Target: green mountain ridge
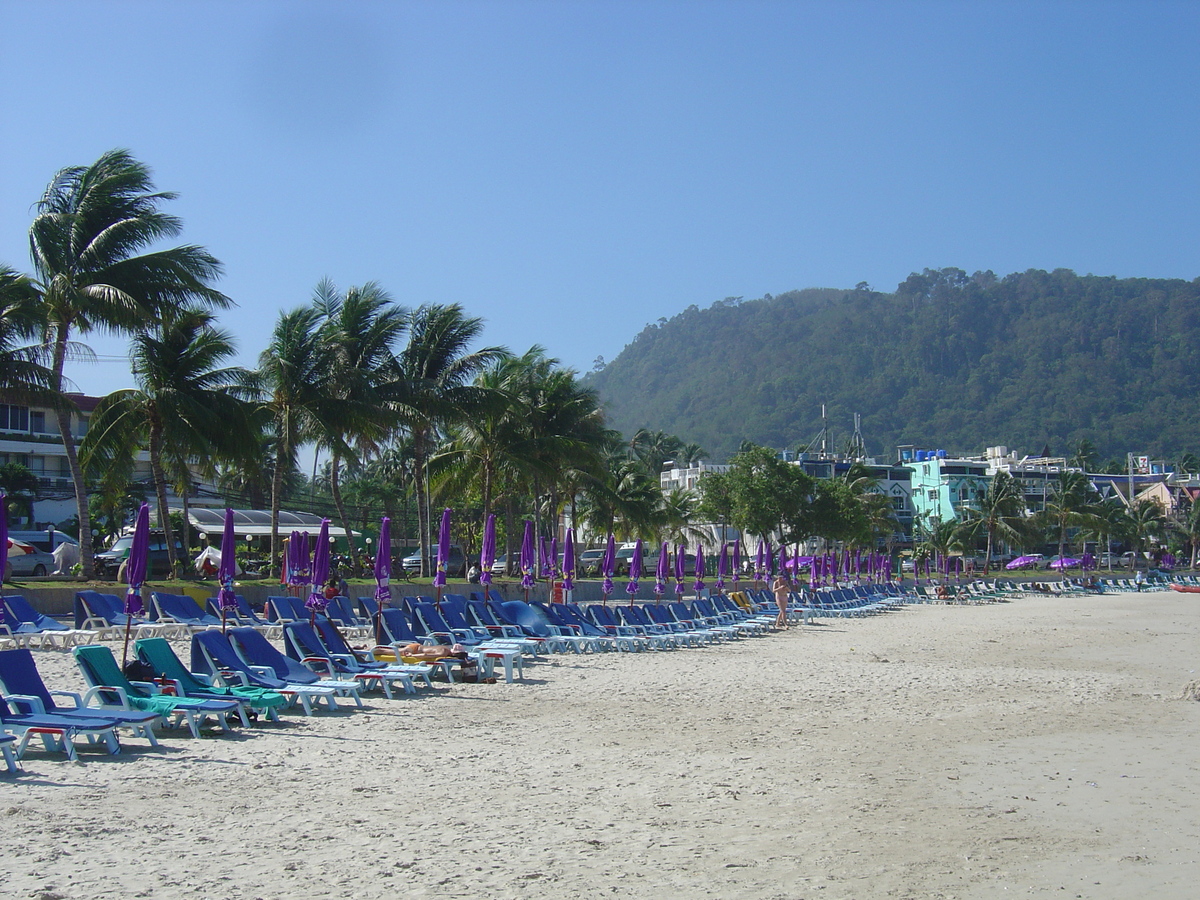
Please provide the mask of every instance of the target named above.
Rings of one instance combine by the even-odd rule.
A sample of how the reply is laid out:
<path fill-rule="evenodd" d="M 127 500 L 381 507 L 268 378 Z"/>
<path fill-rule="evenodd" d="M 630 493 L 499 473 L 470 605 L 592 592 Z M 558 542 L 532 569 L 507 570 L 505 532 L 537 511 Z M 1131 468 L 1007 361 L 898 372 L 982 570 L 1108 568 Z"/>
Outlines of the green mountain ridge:
<path fill-rule="evenodd" d="M 670 319 L 646 327 L 609 365 L 587 377 L 605 402 L 610 425 L 630 435 L 639 428 L 661 430 L 703 445 L 717 461 L 728 457 L 744 439 L 776 448 L 803 448 L 820 433 L 822 403 L 838 450 L 852 434 L 854 413 L 860 413 L 867 452 L 889 461 L 900 443 L 976 454 L 994 444 L 1035 455 L 1048 445 L 1053 453 L 1066 455 L 1079 440 L 1089 439 L 1105 458 L 1133 451 L 1171 458 L 1200 448 L 1200 280 L 1119 278 L 1035 270 L 1005 276 L 948 268 L 914 273 L 891 294 L 867 289 L 805 289 L 750 301 L 724 300 L 704 309 L 692 306 Z"/>

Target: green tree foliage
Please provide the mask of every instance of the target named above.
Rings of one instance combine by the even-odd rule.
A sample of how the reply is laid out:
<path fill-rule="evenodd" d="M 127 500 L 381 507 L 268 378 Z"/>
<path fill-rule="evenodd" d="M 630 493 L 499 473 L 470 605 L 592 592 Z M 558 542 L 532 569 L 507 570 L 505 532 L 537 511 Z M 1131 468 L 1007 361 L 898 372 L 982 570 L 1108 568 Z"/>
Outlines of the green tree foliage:
<path fill-rule="evenodd" d="M 728 521 L 746 534 L 760 536 L 776 535 L 782 540 L 790 543 L 802 540 L 811 534 L 811 498 L 814 491 L 814 481 L 801 469 L 780 459 L 769 448 L 755 447 L 736 454 L 731 460 L 729 471 L 720 475 L 705 476 L 699 483 L 702 500 L 702 511 L 710 513 L 728 510 Z"/>
<path fill-rule="evenodd" d="M 898 444 L 952 448 L 971 453 L 998 444 L 1070 455 L 1087 439 L 1102 459 L 1136 448 L 1161 456 L 1199 449 L 1200 409 L 1190 400 L 1200 392 L 1200 280 L 1122 279 L 1033 270 L 1004 277 L 945 268 L 912 275 L 892 293 L 858 290 L 807 290 L 701 310 L 693 305 L 664 324 L 647 326 L 604 370 L 589 375 L 606 405 L 611 426 L 629 435 L 643 428 L 663 430 L 703 444 L 718 460 L 733 454 L 742 438 L 777 448 L 806 444 L 820 431 L 823 402 L 834 430 L 860 412 L 869 453 L 888 457 Z"/>

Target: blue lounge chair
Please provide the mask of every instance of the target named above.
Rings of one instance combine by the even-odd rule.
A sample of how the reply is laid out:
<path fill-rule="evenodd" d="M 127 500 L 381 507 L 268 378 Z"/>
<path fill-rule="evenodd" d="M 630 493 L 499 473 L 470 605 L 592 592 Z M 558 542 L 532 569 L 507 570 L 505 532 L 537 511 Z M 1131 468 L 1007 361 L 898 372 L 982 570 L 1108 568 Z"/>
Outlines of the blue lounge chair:
<path fill-rule="evenodd" d="M 239 705 L 235 702 L 173 696 L 162 693 L 159 687 L 151 683 L 131 681 L 125 676 L 108 647 L 96 645 L 85 645 L 74 648 L 72 652 L 86 682 L 95 689 L 94 698 L 100 701 L 102 710 L 112 709 L 127 712 L 135 709 L 154 712 L 166 722 L 173 718 L 176 726 L 185 720 L 194 737 L 200 738 L 200 727 L 211 716 L 222 731 L 229 732 L 228 716 L 239 713 Z"/>
<path fill-rule="evenodd" d="M 285 595 L 267 597 L 266 603 L 268 619 L 271 623 L 308 622 L 312 618 L 312 614 L 305 606 L 305 601 L 299 598 Z"/>
<path fill-rule="evenodd" d="M 323 679 L 311 669 L 282 653 L 259 632 L 249 627 L 240 627 L 228 630 L 227 636 L 235 651 L 250 669 L 277 678 L 290 684 L 317 686 L 334 690 L 338 695 L 352 699 L 357 707 L 362 708 L 361 696 L 362 684 L 354 680 L 336 679 Z"/>
<path fill-rule="evenodd" d="M 155 623 L 144 617 L 130 617 L 125 614 L 123 600 L 115 595 L 86 590 L 75 593 L 74 612 L 74 624 L 77 629 L 95 630 L 101 638 L 123 636 L 127 623 L 132 637 L 143 637 L 168 634 L 178 627 Z"/>
<path fill-rule="evenodd" d="M 185 595 L 176 595 L 156 591 L 151 594 L 156 620 L 199 629 L 222 626 L 221 619 L 204 612 L 193 598 Z"/>
<path fill-rule="evenodd" d="M 8 734 L 0 734 L 0 753 L 2 753 L 4 762 L 6 769 L 9 774 L 16 774 L 19 769 L 13 746 L 16 741 L 16 736 Z"/>
<path fill-rule="evenodd" d="M 15 711 L 92 720 L 98 717 L 115 720 L 120 727 L 127 728 L 136 736 L 145 738 L 153 749 L 159 747 L 152 726 L 161 719 L 156 713 L 138 710 L 127 711 L 88 705 L 98 692 L 94 687 L 82 696 L 76 692 L 52 691 L 48 690 L 38 671 L 33 655 L 27 648 L 0 651 L 0 683 L 4 690 L 4 698 Z M 55 700 L 55 696 L 69 698 L 74 702 L 72 706 L 61 705 Z"/>
<path fill-rule="evenodd" d="M 244 596 L 240 594 L 234 594 L 237 605 L 235 609 L 226 611 L 224 622 L 227 627 L 252 627 L 261 631 L 269 637 L 281 637 L 281 626 L 277 623 L 271 623 L 263 620 L 256 614 Z M 217 619 L 221 619 L 221 610 L 218 597 L 212 597 L 207 600 L 205 612 Z"/>
<path fill-rule="evenodd" d="M 0 698 L 0 730 L 21 738 L 14 752 L 17 759 L 23 758 L 29 743 L 33 737 L 40 737 L 47 751 L 62 751 L 73 762 L 79 762 L 74 742 L 75 737 L 84 737 L 91 743 L 103 743 L 112 755 L 120 753 L 120 745 L 116 735 L 117 721 L 98 714 L 94 717 L 63 716 L 45 713 L 20 713 L 12 710 L 4 700 Z"/>
<path fill-rule="evenodd" d="M 376 660 L 372 651 L 357 651 L 347 644 L 341 632 L 329 621 L 317 621 L 317 634 L 334 659 L 346 660 L 357 665 L 366 671 L 405 673 L 413 678 L 422 680 L 432 689 L 431 666 L 398 662 L 388 663 Z"/>
<path fill-rule="evenodd" d="M 315 630 L 306 622 L 291 622 L 284 625 L 284 643 L 287 654 L 318 672 L 323 672 L 332 677 L 347 675 L 367 687 L 376 686 L 381 687 L 388 699 L 393 699 L 392 686 L 399 683 L 405 693 L 415 693 L 415 687 L 409 674 L 389 671 L 369 670 L 354 661 L 335 657 L 323 643 Z"/>
<path fill-rule="evenodd" d="M 270 674 L 251 668 L 236 652 L 226 635 L 216 631 L 208 630 L 195 634 L 192 639 L 190 668 L 195 672 L 221 678 L 227 687 L 240 683 L 244 687 L 252 687 L 277 692 L 294 703 L 299 702 L 306 715 L 314 715 L 314 703 L 326 702 L 330 710 L 338 710 L 335 689 L 311 684 L 291 684 Z"/>
<path fill-rule="evenodd" d="M 42 649 L 54 647 L 65 648 L 79 644 L 92 642 L 96 637 L 95 631 L 75 629 L 35 610 L 23 596 L 16 595 L 3 596 L 3 611 L 5 622 L 14 636 L 19 640 L 23 635 L 25 647 L 35 643 Z"/>
<path fill-rule="evenodd" d="M 245 707 L 261 711 L 272 721 L 278 721 L 277 710 L 287 705 L 288 699 L 277 692 L 257 687 L 239 686 L 220 686 L 191 671 L 185 666 L 164 638 L 143 638 L 134 643 L 138 658 L 165 679 L 173 683 L 179 696 L 232 701 L 240 704 L 239 713 L 242 717 L 243 725 L 248 727 L 249 723 L 245 715 Z"/>

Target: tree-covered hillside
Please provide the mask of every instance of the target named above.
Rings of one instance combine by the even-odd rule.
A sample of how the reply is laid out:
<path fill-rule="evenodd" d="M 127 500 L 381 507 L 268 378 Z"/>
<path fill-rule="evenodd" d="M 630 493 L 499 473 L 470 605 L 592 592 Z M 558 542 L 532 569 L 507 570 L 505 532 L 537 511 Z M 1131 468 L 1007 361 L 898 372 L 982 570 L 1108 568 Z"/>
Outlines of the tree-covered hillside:
<path fill-rule="evenodd" d="M 773 447 L 802 448 L 819 434 L 822 402 L 839 450 L 851 436 L 854 412 L 860 413 L 868 453 L 890 459 L 897 443 L 975 453 L 997 443 L 1034 455 L 1048 445 L 1055 454 L 1067 454 L 1080 439 L 1090 440 L 1105 457 L 1133 450 L 1172 457 L 1200 446 L 1200 281 L 1079 276 L 1070 270 L 1030 271 L 999 278 L 989 271 L 971 275 L 953 268 L 913 274 L 891 294 L 867 290 L 802 290 L 745 302 L 727 299 L 703 310 L 693 306 L 673 318 L 647 327 L 610 364 L 590 376 L 606 404 L 612 426 L 629 434 L 642 427 L 664 430 L 700 444 L 721 460 L 746 439 Z"/>

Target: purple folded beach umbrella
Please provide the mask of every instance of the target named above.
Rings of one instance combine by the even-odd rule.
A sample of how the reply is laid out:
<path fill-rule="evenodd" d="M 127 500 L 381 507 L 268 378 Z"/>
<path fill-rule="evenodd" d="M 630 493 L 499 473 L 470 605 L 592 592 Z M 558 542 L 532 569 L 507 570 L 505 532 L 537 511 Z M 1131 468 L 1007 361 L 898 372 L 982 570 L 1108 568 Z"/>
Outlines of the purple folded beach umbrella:
<path fill-rule="evenodd" d="M 669 553 L 669 544 L 664 541 L 661 545 L 656 571 L 656 579 L 654 588 L 654 592 L 656 596 L 656 602 L 661 600 L 661 596 L 665 592 L 666 584 L 670 572 Z"/>
<path fill-rule="evenodd" d="M 236 539 L 234 531 L 234 517 L 232 508 L 226 508 L 221 545 L 221 560 L 218 570 L 218 579 L 220 583 L 218 594 L 218 603 L 222 616 L 222 629 L 224 632 L 228 612 L 237 609 L 237 599 L 233 589 L 233 584 L 236 571 Z"/>
<path fill-rule="evenodd" d="M 520 567 L 522 574 L 522 589 L 527 592 L 533 587 L 536 581 L 536 561 L 534 547 L 533 522 L 526 520 L 521 548 Z"/>
<path fill-rule="evenodd" d="M 786 577 L 786 568 L 787 562 L 786 549 L 786 545 L 781 545 L 778 558 L 778 574 Z"/>
<path fill-rule="evenodd" d="M 718 558 L 717 571 L 717 578 L 715 584 L 718 593 L 724 593 L 726 575 L 728 574 L 728 543 L 723 541 Z"/>
<path fill-rule="evenodd" d="M 698 544 L 696 553 L 694 570 L 695 580 L 693 583 L 693 589 L 698 593 L 704 589 L 705 584 L 703 579 L 705 575 L 705 562 L 702 546 Z"/>
<path fill-rule="evenodd" d="M 538 574 L 541 579 L 551 579 L 553 576 L 553 563 L 549 556 L 549 552 L 546 537 L 541 535 L 538 539 Z"/>
<path fill-rule="evenodd" d="M 314 549 L 310 579 L 311 589 L 309 598 L 305 602 L 306 607 L 310 612 L 314 621 L 317 613 L 324 613 L 328 606 L 328 602 L 324 595 L 324 588 L 329 576 L 329 520 L 323 517 L 317 537 L 317 543 Z"/>
<path fill-rule="evenodd" d="M 686 544 L 678 544 L 676 550 L 674 572 L 675 582 L 675 591 L 678 597 L 682 598 L 684 591 L 684 583 L 686 576 L 686 569 L 685 565 L 686 553 Z"/>
<path fill-rule="evenodd" d="M 386 516 L 382 518 L 374 565 L 374 575 L 377 585 L 374 598 L 376 603 L 375 625 L 376 643 L 383 643 L 381 625 L 382 609 L 390 602 L 391 552 L 390 518 Z"/>
<path fill-rule="evenodd" d="M 446 574 L 450 550 L 451 508 L 444 508 L 440 524 L 437 550 L 436 567 L 433 584 L 437 589 L 437 599 L 440 603 L 441 588 L 445 587 L 447 580 Z"/>
<path fill-rule="evenodd" d="M 755 581 L 764 581 L 766 573 L 766 557 L 769 552 L 766 546 L 764 539 L 760 538 L 758 542 L 755 560 L 754 575 Z"/>
<path fill-rule="evenodd" d="M 559 564 L 559 555 L 558 539 L 556 535 L 550 539 L 550 555 L 549 560 L 551 569 L 550 578 L 558 578 L 561 572 Z"/>
<path fill-rule="evenodd" d="M 732 560 L 730 578 L 733 590 L 737 591 L 740 579 L 741 561 L 742 554 L 741 550 L 741 536 L 734 542 L 732 550 Z"/>
<path fill-rule="evenodd" d="M 496 534 L 495 515 L 490 513 L 485 524 L 481 553 L 480 576 L 480 584 L 487 585 L 492 585 L 492 567 L 495 562 Z"/>
<path fill-rule="evenodd" d="M 141 590 L 145 582 L 148 564 L 149 538 L 149 507 L 147 503 L 142 503 L 138 511 L 126 569 L 128 588 L 125 605 L 126 627 L 123 653 L 122 668 L 127 662 L 127 653 L 130 634 L 131 617 L 141 615 L 144 611 Z"/>
<path fill-rule="evenodd" d="M 633 600 L 637 593 L 639 587 L 638 583 L 642 574 L 643 552 L 643 544 L 641 539 L 637 539 L 631 561 L 629 571 L 630 577 L 625 589 L 630 598 L 631 605 L 633 604 Z"/>
<path fill-rule="evenodd" d="M 575 574 L 575 546 L 573 529 L 568 529 L 565 534 L 562 564 L 562 586 L 564 592 L 573 590 Z"/>
<path fill-rule="evenodd" d="M 607 598 L 614 591 L 613 576 L 615 565 L 615 558 L 616 552 L 614 535 L 610 532 L 607 538 L 605 553 L 602 559 L 600 570 L 603 578 L 602 587 L 603 601 L 606 605 Z"/>

